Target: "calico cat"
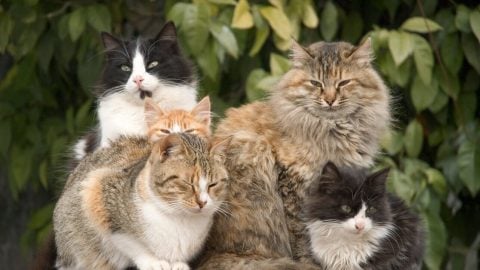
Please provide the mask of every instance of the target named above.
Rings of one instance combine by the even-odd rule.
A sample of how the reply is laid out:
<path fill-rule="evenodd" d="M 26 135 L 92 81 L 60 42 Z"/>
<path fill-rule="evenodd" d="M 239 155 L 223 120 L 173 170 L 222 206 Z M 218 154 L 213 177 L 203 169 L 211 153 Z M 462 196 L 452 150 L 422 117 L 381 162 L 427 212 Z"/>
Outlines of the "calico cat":
<path fill-rule="evenodd" d="M 222 156 L 224 141 L 211 145 L 205 140 L 193 134 L 180 133 L 168 135 L 156 141 L 151 148 L 151 153 L 147 160 L 127 167 L 113 163 L 91 170 L 81 164 L 91 163 L 98 159 L 102 160 L 105 153 L 102 149 L 86 157 L 71 176 L 70 183 L 64 190 L 54 210 L 53 222 L 58 253 L 56 266 L 60 269 L 122 269 L 133 265 L 140 269 L 166 269 L 183 270 L 190 269 L 187 263 L 200 251 L 211 227 L 214 213 L 219 209 L 223 200 L 227 183 L 227 173 L 224 167 Z"/>
<path fill-rule="evenodd" d="M 105 49 L 106 60 L 100 84 L 96 92 L 98 103 L 97 113 L 98 117 L 98 126 L 96 130 L 86 135 L 76 143 L 73 150 L 75 161 L 79 161 L 88 153 L 99 147 L 104 147 L 109 145 L 111 141 L 122 135 L 145 135 L 147 129 L 143 113 L 145 97 L 150 97 L 164 109 L 171 109 L 175 108 L 189 110 L 196 104 L 196 81 L 191 63 L 182 55 L 177 40 L 176 30 L 173 22 L 167 22 L 157 36 L 151 39 L 120 40 L 107 33 L 102 33 L 102 38 Z"/>
<path fill-rule="evenodd" d="M 421 269 L 423 255 L 425 246 L 424 231 L 419 217 L 410 210 L 401 199 L 386 191 L 385 184 L 388 174 L 388 168 L 372 174 L 367 174 L 367 169 L 339 168 L 330 162 L 325 165 L 321 174 L 309 188 L 309 193 L 304 205 L 303 214 L 309 233 L 312 253 L 316 260 L 327 270 L 339 270 L 370 269 L 387 270 L 391 269 L 404 270 Z"/>
<path fill-rule="evenodd" d="M 330 160 L 341 166 L 359 166 L 366 167 L 372 165 L 377 152 L 381 134 L 387 130 L 390 124 L 389 91 L 371 63 L 373 59 L 370 40 L 366 39 L 359 47 L 343 42 L 317 42 L 305 48 L 295 42 L 292 48 L 292 67 L 278 82 L 265 101 L 260 101 L 227 111 L 225 119 L 219 124 L 214 136 L 219 139 L 231 137 L 232 141 L 227 150 L 227 167 L 231 180 L 227 198 L 229 217 L 217 216 L 214 224 L 205 255 L 199 264 L 199 269 L 316 269 L 310 251 L 304 224 L 300 216 L 301 208 L 308 187 L 318 169 Z"/>

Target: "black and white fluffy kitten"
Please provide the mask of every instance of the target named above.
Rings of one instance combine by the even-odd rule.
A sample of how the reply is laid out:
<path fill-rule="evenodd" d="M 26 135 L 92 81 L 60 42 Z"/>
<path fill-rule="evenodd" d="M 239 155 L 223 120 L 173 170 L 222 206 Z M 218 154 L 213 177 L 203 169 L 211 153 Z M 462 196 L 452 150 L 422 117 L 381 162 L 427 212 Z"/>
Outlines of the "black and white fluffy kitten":
<path fill-rule="evenodd" d="M 150 97 L 163 109 L 180 109 L 191 110 L 196 104 L 197 91 L 195 77 L 190 62 L 181 53 L 177 40 L 176 30 L 173 22 L 167 22 L 157 36 L 151 39 L 120 40 L 107 33 L 101 33 L 106 52 L 106 61 L 100 85 L 97 92 L 98 102 L 97 114 L 99 123 L 97 130 L 85 136 L 74 145 L 74 156 L 77 161 L 81 159 L 88 153 L 99 147 L 108 146 L 110 142 L 122 135 L 145 135 L 147 127 L 144 118 L 144 97 Z"/>
<path fill-rule="evenodd" d="M 338 168 L 330 162 L 325 165 L 321 174 L 312 184 L 303 209 L 303 213 L 310 238 L 312 255 L 325 269 L 345 270 L 360 269 L 376 269 L 380 270 L 397 269 L 408 270 L 421 268 L 424 249 L 424 231 L 419 217 L 410 210 L 401 199 L 387 192 L 385 184 L 388 174 L 388 169 L 368 175 L 366 169 Z"/>

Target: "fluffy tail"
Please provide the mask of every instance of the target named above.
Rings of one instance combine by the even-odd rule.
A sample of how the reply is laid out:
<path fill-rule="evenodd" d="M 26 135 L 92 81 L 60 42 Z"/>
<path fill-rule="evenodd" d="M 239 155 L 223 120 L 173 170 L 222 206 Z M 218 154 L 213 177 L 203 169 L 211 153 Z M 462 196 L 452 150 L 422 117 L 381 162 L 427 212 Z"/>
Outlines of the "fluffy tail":
<path fill-rule="evenodd" d="M 257 270 L 261 269 L 264 270 L 321 270 L 320 266 L 309 263 L 297 262 L 289 258 L 264 258 L 256 256 L 241 256 L 234 254 L 216 254 L 211 256 L 205 256 L 204 258 L 195 269 L 202 270 Z"/>
<path fill-rule="evenodd" d="M 54 235 L 53 230 L 42 244 L 38 250 L 29 268 L 31 270 L 55 270 L 56 250 Z"/>

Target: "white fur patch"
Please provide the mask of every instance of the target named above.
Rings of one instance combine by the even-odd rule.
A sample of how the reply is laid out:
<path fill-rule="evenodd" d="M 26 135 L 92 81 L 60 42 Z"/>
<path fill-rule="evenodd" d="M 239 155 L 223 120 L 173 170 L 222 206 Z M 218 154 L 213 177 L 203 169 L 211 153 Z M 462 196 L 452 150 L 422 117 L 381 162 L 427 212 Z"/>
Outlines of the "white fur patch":
<path fill-rule="evenodd" d="M 394 227 L 391 225 L 381 226 L 372 224 L 371 220 L 365 217 L 366 206 L 363 203 L 361 211 L 354 217 L 344 222 L 340 223 L 317 221 L 311 223 L 307 225 L 309 233 L 312 252 L 316 260 L 326 268 L 332 270 L 336 269 L 341 270 L 361 269 L 360 265 L 365 262 L 378 250 L 378 246 L 381 240 L 387 236 Z M 355 222 L 361 222 L 362 218 L 365 223 L 365 227 L 362 233 L 357 233 L 355 226 Z"/>
<path fill-rule="evenodd" d="M 80 160 L 84 158 L 82 157 L 85 157 L 87 153 L 86 154 L 87 143 L 86 139 L 81 139 L 74 145 L 73 149 L 74 155 L 76 160 Z"/>

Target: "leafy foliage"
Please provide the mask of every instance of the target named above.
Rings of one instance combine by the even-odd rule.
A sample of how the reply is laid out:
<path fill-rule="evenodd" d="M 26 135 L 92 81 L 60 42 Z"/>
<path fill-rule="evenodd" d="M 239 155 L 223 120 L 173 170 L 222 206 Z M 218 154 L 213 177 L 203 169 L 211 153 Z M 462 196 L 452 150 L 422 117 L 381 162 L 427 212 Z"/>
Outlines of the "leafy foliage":
<path fill-rule="evenodd" d="M 61 171 L 69 145 L 95 122 L 91 90 L 101 69 L 102 59 L 99 31 L 107 31 L 128 36 L 138 33 L 154 34 L 166 19 L 173 20 L 177 26 L 184 51 L 199 67 L 201 92 L 211 95 L 216 112 L 221 116 L 226 108 L 262 98 L 289 67 L 287 56 L 292 37 L 305 44 L 321 40 L 345 40 L 357 44 L 364 36 L 370 36 L 374 45 L 377 67 L 392 89 L 394 113 L 397 120 L 392 131 L 383 138 L 382 144 L 385 154 L 379 161 L 379 166 L 391 166 L 390 188 L 423 215 L 428 233 L 428 246 L 424 266 L 429 269 L 478 269 L 480 211 L 480 128 L 478 103 L 480 83 L 480 6 L 472 0 L 468 5 L 432 0 L 378 1 L 246 0 L 140 1 L 49 1 L 23 0 L 1 2 L 0 10 L 0 166 L 8 175 L 11 196 L 20 203 L 25 190 L 32 189 L 39 194 L 49 193 L 54 197 L 65 176 Z M 52 204 L 48 202 L 33 214 L 23 241 L 28 246 L 40 241 L 49 230 Z"/>

